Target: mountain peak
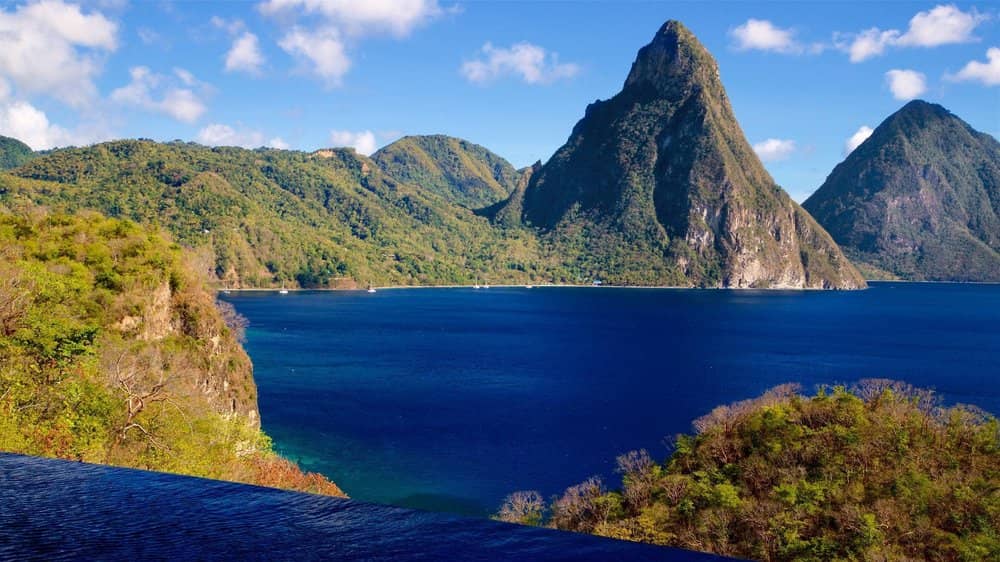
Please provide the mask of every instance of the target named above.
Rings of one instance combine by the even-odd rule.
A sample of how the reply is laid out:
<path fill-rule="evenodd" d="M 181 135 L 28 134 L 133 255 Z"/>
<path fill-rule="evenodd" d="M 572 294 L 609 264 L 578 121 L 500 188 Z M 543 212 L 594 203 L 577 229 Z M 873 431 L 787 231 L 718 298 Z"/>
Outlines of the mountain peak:
<path fill-rule="evenodd" d="M 686 27 L 675 21 L 667 21 L 638 53 L 621 92 L 610 99 L 590 104 L 566 143 L 546 164 L 532 174 L 522 194 L 516 192 L 498 217 L 520 216 L 523 223 L 540 229 L 553 254 L 568 256 L 567 267 L 581 278 L 595 277 L 617 283 L 728 287 L 864 287 L 864 282 L 829 237 L 770 177 L 741 131 L 725 93 L 714 58 Z"/>
<path fill-rule="evenodd" d="M 882 122 L 868 139 L 833 170 L 824 183 L 803 205 L 856 260 L 873 267 L 880 276 L 885 274 L 910 280 L 965 281 L 1000 281 L 1000 144 L 993 137 L 977 131 L 940 105 L 914 99 Z"/>
<path fill-rule="evenodd" d="M 640 49 L 625 83 L 625 89 L 643 86 L 651 86 L 662 95 L 669 95 L 687 91 L 687 86 L 694 84 L 706 84 L 720 85 L 718 68 L 715 60 L 689 29 L 676 20 L 668 20 L 658 31 L 651 42 Z"/>

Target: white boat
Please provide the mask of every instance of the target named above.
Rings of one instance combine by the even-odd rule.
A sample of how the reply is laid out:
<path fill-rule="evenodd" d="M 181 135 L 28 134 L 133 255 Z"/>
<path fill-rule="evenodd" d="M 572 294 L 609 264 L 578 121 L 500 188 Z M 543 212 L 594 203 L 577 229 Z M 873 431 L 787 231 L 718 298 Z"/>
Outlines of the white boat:
<path fill-rule="evenodd" d="M 369 286 L 367 289 L 367 293 L 376 293 L 376 289 L 373 286 L 369 285 Z"/>
<path fill-rule="evenodd" d="M 524 287 L 527 289 L 531 289 L 535 286 L 529 284 Z"/>
<path fill-rule="evenodd" d="M 289 291 L 286 289 L 283 288 L 279 290 L 279 294 L 283 294 L 282 295 L 288 294 Z"/>

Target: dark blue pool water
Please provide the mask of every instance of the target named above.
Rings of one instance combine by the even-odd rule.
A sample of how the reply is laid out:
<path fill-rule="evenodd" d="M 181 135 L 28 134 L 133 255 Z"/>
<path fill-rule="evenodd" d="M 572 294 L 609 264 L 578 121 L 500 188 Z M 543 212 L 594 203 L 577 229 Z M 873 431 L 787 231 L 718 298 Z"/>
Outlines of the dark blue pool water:
<path fill-rule="evenodd" d="M 365 292 L 245 293 L 224 296 L 250 319 L 248 350 L 255 364 L 264 427 L 282 452 L 308 469 L 325 473 L 356 499 L 477 515 L 491 513 L 510 490 L 535 489 L 549 496 L 596 473 L 615 484 L 614 457 L 627 450 L 646 447 L 656 458 L 668 455 L 663 438 L 689 431 L 691 421 L 719 404 L 750 397 L 783 382 L 801 382 L 809 391 L 814 384 L 848 382 L 873 377 L 898 379 L 937 389 L 948 401 L 974 403 L 994 413 L 1000 412 L 1000 285 L 880 284 L 859 292 L 709 291 L 541 288 L 529 289 L 418 289 Z"/>
<path fill-rule="evenodd" d="M 450 560 L 491 561 L 594 561 L 625 560 L 679 562 L 721 561 L 721 557 L 569 533 L 363 503 L 341 499 L 180 476 L 0 453 L 0 560 L 200 560 L 240 561 L 245 560 L 429 561 Z"/>

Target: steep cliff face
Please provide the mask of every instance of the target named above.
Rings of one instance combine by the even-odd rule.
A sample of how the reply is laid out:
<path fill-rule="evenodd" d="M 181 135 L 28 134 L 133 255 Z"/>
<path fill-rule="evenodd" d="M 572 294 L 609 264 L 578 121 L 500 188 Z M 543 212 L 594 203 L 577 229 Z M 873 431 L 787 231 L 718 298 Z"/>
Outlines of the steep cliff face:
<path fill-rule="evenodd" d="M 683 24 L 670 20 L 659 30 L 651 43 L 640 50 L 622 91 L 612 99 L 591 104 L 564 146 L 534 174 L 524 193 L 521 214 L 523 223 L 541 229 L 553 252 L 562 255 L 581 277 L 598 277 L 617 282 L 719 287 L 756 287 L 863 288 L 864 281 L 828 235 L 769 176 L 743 136 L 724 91 L 714 59 Z"/>
<path fill-rule="evenodd" d="M 207 288 L 187 271 L 178 269 L 172 272 L 173 284 L 169 278 L 146 286 L 142 291 L 144 298 L 131 301 L 126 311 L 113 307 L 112 314 L 118 318 L 110 326 L 126 340 L 133 339 L 151 348 L 171 347 L 182 341 L 183 353 L 185 360 L 176 369 L 181 376 L 173 377 L 172 384 L 177 386 L 180 393 L 189 396 L 199 396 L 199 400 L 205 400 L 216 413 L 229 416 L 236 416 L 255 426 L 260 425 L 252 363 L 240 344 L 232 327 L 226 325 L 226 319 L 219 314 Z"/>
<path fill-rule="evenodd" d="M 916 100 L 909 103 L 884 121 L 869 138 L 836 167 L 821 187 L 805 202 L 805 206 L 853 258 L 876 269 L 904 279 L 954 281 L 1000 281 L 1000 144 L 993 137 L 977 131 L 939 105 Z"/>
<path fill-rule="evenodd" d="M 401 181 L 411 183 L 440 196 L 453 203 L 472 209 L 480 209 L 507 198 L 518 182 L 518 173 L 510 163 L 482 146 L 457 138 L 440 135 L 407 136 L 381 149 L 372 155 L 372 159 L 384 172 Z"/>

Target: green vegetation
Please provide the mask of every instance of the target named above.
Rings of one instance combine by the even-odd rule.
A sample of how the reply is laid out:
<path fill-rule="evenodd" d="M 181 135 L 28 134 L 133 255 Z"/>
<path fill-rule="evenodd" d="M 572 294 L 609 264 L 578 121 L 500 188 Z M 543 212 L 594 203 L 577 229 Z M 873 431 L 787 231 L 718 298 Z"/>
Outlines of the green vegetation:
<path fill-rule="evenodd" d="M 832 172 L 825 182 L 804 204 L 853 259 L 865 265 L 870 274 L 882 278 L 946 281 L 1000 281 L 1000 141 L 977 131 L 939 105 L 914 100 L 888 118 Z"/>
<path fill-rule="evenodd" d="M 597 477 L 570 488 L 547 506 L 536 492 L 518 492 L 508 497 L 497 518 L 525 524 L 543 524 L 561 529 L 763 560 L 959 560 L 971 562 L 1000 559 L 1000 426 L 995 418 L 971 406 L 940 407 L 932 392 L 891 381 L 869 379 L 852 388 L 823 389 L 811 397 L 800 395 L 795 385 L 783 385 L 756 399 L 720 407 L 695 422 L 696 435 L 677 437 L 672 455 L 661 465 L 642 450 L 618 457 L 622 489 L 609 492 Z"/>
<path fill-rule="evenodd" d="M 36 155 L 29 146 L 22 142 L 16 139 L 8 137 L 0 136 L 0 170 L 4 170 L 17 167 L 25 163 Z"/>
<path fill-rule="evenodd" d="M 611 99 L 590 104 L 568 140 L 544 166 L 534 172 L 525 190 L 511 198 L 511 208 L 493 211 L 502 224 L 522 223 L 539 229 L 543 244 L 552 255 L 562 256 L 567 269 L 618 283 L 716 287 L 770 287 L 859 288 L 865 283 L 826 232 L 774 183 L 746 140 L 734 116 L 712 56 L 682 24 L 670 20 L 659 31 L 651 43 L 640 50 L 622 91 Z"/>
<path fill-rule="evenodd" d="M 483 147 L 461 139 L 440 135 L 405 137 L 377 151 L 372 158 L 387 174 L 404 182 L 415 184 L 444 198 L 449 201 L 471 209 L 480 209 L 506 199 L 513 190 L 519 178 L 517 170 L 507 161 Z"/>
<path fill-rule="evenodd" d="M 154 230 L 91 213 L 73 216 L 34 211 L 18 214 L 0 212 L 0 450 L 172 472 L 340 495 L 338 487 L 318 475 L 305 474 L 273 453 L 267 436 L 260 431 L 251 362 L 238 343 L 240 320 L 230 308 L 223 316 L 198 274 L 193 273 L 181 251 Z"/>
<path fill-rule="evenodd" d="M 563 279 L 562 272 L 541 255 L 534 233 L 520 228 L 500 228 L 429 189 L 401 181 L 384 173 L 373 160 L 346 149 L 324 150 L 311 153 L 265 149 L 209 148 L 192 144 L 128 140 L 54 151 L 0 176 L 0 202 L 12 207 L 39 205 L 68 212 L 89 209 L 110 216 L 163 227 L 182 245 L 194 249 L 199 258 L 198 267 L 219 279 L 226 287 L 351 287 L 369 283 L 401 285 L 471 283 L 477 279 L 518 282 Z"/>

